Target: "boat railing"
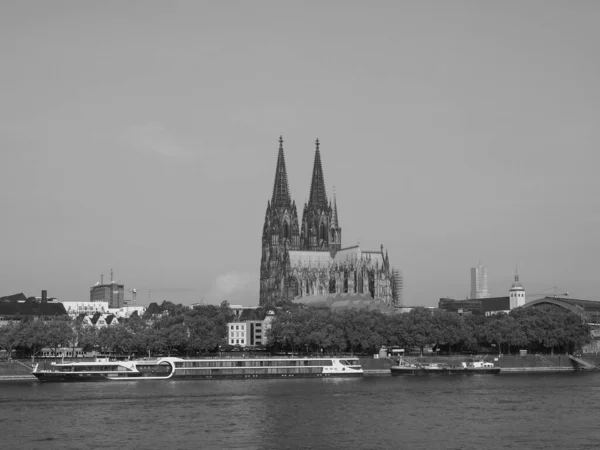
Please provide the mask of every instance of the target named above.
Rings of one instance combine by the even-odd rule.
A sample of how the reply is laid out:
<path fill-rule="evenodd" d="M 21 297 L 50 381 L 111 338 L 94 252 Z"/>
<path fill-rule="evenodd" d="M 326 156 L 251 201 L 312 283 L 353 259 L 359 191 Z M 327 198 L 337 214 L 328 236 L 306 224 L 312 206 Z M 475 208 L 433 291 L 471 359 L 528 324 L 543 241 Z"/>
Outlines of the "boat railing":
<path fill-rule="evenodd" d="M 134 361 L 139 362 L 141 361 L 150 363 L 157 362 L 162 359 L 171 357 L 186 360 L 206 360 L 239 359 L 325 359 L 358 359 L 358 356 L 344 355 L 260 355 L 245 353 L 240 353 L 239 355 L 205 356 L 169 356 L 130 358 L 132 359 L 96 358 L 90 360 L 74 359 L 66 359 L 57 363 L 64 364 L 79 363 L 83 364 L 91 362 L 123 362 Z M 52 361 L 52 365 L 57 364 Z"/>
<path fill-rule="evenodd" d="M 239 355 L 205 356 L 178 357 L 185 360 L 191 359 L 196 360 L 200 359 L 204 360 L 223 359 L 358 359 L 358 356 L 342 355 L 313 355 L 315 356 L 307 355 L 264 355 L 244 354 Z"/>

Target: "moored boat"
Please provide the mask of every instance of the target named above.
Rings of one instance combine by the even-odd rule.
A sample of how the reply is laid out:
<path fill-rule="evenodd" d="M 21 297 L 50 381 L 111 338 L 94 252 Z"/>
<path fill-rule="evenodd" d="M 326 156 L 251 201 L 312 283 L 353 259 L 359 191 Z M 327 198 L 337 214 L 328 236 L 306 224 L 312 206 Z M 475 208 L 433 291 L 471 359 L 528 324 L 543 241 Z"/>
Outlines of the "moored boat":
<path fill-rule="evenodd" d="M 399 364 L 390 368 L 392 375 L 422 375 L 445 374 L 461 374 L 465 375 L 486 374 L 500 374 L 501 367 L 496 367 L 493 362 L 477 361 L 462 362 L 460 366 L 456 366 L 445 364 L 436 363 L 430 364 L 424 364 L 415 360 L 407 361 L 400 359 Z"/>
<path fill-rule="evenodd" d="M 188 359 L 167 357 L 153 360 L 111 361 L 105 358 L 89 362 L 74 362 L 52 363 L 50 370 L 45 370 L 36 365 L 32 373 L 41 381 L 71 382 L 153 380 L 176 379 L 256 378 L 329 377 L 348 377 L 363 376 L 363 371 L 358 359 L 353 357 L 349 358 L 334 357 L 328 358 L 279 357 L 253 358 L 222 358 Z"/>

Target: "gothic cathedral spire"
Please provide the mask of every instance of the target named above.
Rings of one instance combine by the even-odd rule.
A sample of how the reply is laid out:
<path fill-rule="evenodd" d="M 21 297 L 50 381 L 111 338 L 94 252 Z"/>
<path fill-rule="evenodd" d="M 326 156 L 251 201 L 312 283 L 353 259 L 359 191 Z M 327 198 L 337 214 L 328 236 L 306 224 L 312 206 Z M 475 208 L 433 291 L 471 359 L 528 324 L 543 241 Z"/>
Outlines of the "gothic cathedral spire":
<path fill-rule="evenodd" d="M 310 191 L 309 200 L 309 207 L 322 210 L 326 210 L 328 207 L 325 185 L 320 153 L 319 146 L 319 141 L 317 138 L 316 143 L 316 147 Z"/>
<path fill-rule="evenodd" d="M 341 248 L 341 230 L 338 223 L 336 203 L 334 198 L 334 208 L 331 207 L 331 203 L 328 202 L 327 197 L 322 165 L 321 161 L 320 146 L 319 140 L 317 139 L 309 197 L 308 202 L 304 207 L 302 222 L 302 228 L 300 240 L 302 249 L 312 251 L 331 251 L 334 253 Z"/>
<path fill-rule="evenodd" d="M 289 251 L 298 249 L 300 245 L 299 226 L 296 204 L 291 199 L 283 149 L 283 139 L 280 135 L 279 142 L 279 148 L 273 189 L 272 200 L 268 202 L 263 229 L 261 266 L 260 293 L 259 301 L 261 305 L 273 304 L 282 299 L 287 299 L 291 295 L 295 295 L 295 287 L 288 285 L 286 274 L 290 271 Z M 287 294 L 289 289 L 292 294 Z"/>
<path fill-rule="evenodd" d="M 333 206 L 334 207 L 330 208 L 331 214 L 330 227 L 329 246 L 333 257 L 337 251 L 341 249 L 341 228 L 339 225 L 335 187 L 334 185 L 333 192 Z"/>
<path fill-rule="evenodd" d="M 280 135 L 279 142 L 279 149 L 275 174 L 271 204 L 272 208 L 291 208 L 291 197 L 289 189 L 283 146 L 283 139 Z"/>

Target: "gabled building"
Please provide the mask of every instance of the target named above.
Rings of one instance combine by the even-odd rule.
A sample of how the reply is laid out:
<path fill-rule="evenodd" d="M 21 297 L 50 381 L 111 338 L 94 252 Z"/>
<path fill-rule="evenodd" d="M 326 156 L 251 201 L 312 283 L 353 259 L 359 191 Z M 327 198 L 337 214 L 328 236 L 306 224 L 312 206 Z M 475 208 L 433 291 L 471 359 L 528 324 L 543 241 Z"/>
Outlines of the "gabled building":
<path fill-rule="evenodd" d="M 120 322 L 117 317 L 111 314 L 96 314 L 92 316 L 86 315 L 81 318 L 83 324 L 93 327 L 98 329 L 116 325 Z"/>
<path fill-rule="evenodd" d="M 62 303 L 54 299 L 48 299 L 44 291 L 41 299 L 39 300 L 34 297 L 27 298 L 23 293 L 15 294 L 0 298 L 0 326 L 9 322 L 27 317 L 41 318 L 46 320 L 54 318 L 68 315 Z"/>

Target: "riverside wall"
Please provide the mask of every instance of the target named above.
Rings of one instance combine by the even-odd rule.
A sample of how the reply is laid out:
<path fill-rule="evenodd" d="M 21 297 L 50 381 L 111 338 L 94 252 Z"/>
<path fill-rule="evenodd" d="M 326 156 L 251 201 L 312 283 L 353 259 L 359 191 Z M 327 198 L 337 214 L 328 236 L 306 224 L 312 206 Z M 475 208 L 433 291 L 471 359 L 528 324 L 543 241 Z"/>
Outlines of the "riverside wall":
<path fill-rule="evenodd" d="M 4 361 L 0 362 L 0 380 L 3 381 L 30 380 L 37 380 L 31 373 L 32 369 L 31 366 L 21 362 L 12 360 L 14 361 Z"/>
<path fill-rule="evenodd" d="M 541 373 L 574 371 L 580 369 L 579 365 L 570 359 L 568 355 L 542 355 L 532 354 L 523 356 L 517 355 L 478 355 L 481 356 L 486 356 L 485 360 L 494 363 L 502 369 L 500 373 Z M 391 374 L 390 367 L 397 364 L 396 360 L 385 358 L 360 357 L 360 359 L 365 375 L 378 375 Z M 464 362 L 469 360 L 469 355 L 451 355 L 449 356 L 432 356 L 412 357 L 412 359 L 425 364 L 432 363 L 438 363 L 457 366 Z M 585 354 L 581 358 L 595 365 L 600 369 L 600 355 Z"/>

